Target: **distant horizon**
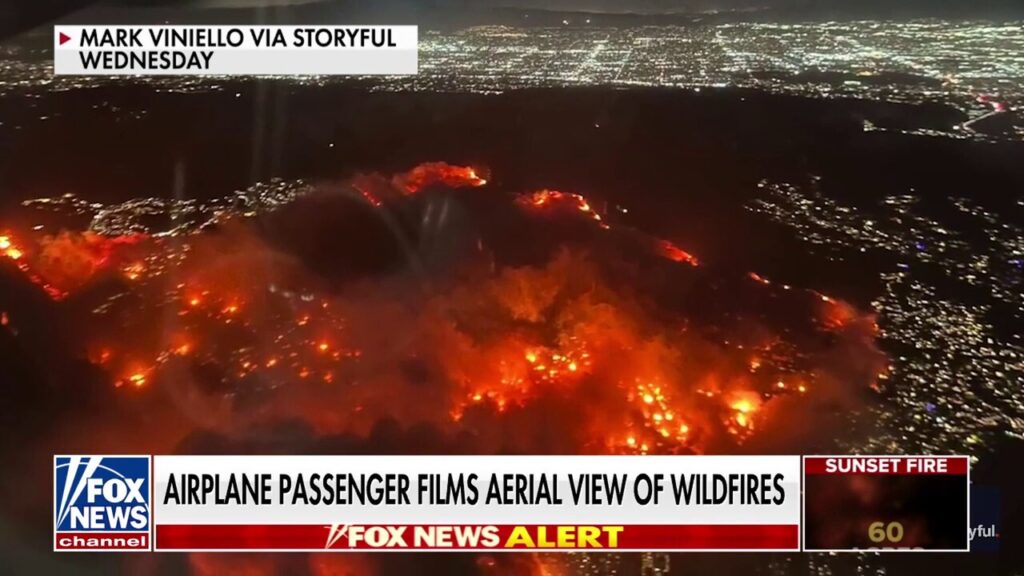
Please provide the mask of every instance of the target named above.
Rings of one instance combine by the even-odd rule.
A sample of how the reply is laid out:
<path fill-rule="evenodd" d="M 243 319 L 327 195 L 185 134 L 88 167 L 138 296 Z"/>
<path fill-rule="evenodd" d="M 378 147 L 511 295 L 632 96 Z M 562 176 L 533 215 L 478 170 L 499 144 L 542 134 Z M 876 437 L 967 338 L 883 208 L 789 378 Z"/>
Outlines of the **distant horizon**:
<path fill-rule="evenodd" d="M 459 29 L 482 25 L 555 26 L 567 24 L 596 26 L 651 25 L 675 25 L 724 22 L 802 22 L 870 20 L 901 21 L 931 18 L 1004 22 L 1024 19 L 1024 4 L 1013 0 L 981 0 L 967 4 L 945 0 L 904 3 L 896 6 L 886 0 L 864 0 L 853 2 L 838 0 L 742 0 L 674 2 L 669 0 L 645 0 L 630 2 L 625 7 L 619 2 L 563 0 L 559 3 L 539 5 L 534 1 L 494 0 L 467 6 L 453 0 L 435 0 L 428 2 L 397 0 L 342 2 L 338 0 L 214 0 L 210 3 L 172 4 L 148 0 L 106 4 L 82 0 L 50 0 L 39 4 L 0 7 L 0 44 L 16 36 L 38 36 L 54 24 L 264 24 L 416 24 L 428 29 Z"/>

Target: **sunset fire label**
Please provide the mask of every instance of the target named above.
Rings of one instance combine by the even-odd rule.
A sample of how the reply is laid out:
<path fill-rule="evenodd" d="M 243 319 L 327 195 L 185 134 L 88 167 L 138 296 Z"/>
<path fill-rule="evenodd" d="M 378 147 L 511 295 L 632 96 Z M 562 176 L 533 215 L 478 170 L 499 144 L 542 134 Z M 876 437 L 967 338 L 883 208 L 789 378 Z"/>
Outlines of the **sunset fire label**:
<path fill-rule="evenodd" d="M 156 550 L 508 550 L 799 550 L 800 458 L 796 456 L 277 456 L 155 456 L 154 461 L 154 544 Z"/>
<path fill-rule="evenodd" d="M 969 458 L 965 456 L 858 456 L 805 456 L 804 461 L 804 550 L 830 552 L 892 551 L 905 552 L 966 552 L 970 550 L 971 521 L 970 496 L 971 491 Z"/>

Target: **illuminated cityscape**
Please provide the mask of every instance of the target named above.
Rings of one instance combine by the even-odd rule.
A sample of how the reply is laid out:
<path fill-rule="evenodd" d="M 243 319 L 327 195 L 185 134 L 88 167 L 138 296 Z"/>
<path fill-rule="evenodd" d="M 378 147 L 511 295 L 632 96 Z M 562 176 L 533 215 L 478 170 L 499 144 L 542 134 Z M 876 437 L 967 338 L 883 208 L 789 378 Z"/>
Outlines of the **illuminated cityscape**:
<path fill-rule="evenodd" d="M 924 214 L 919 197 L 911 194 L 884 198 L 877 217 L 829 198 L 821 192 L 819 178 L 802 185 L 765 181 L 759 184 L 760 195 L 748 207 L 792 228 L 804 242 L 827 252 L 832 260 L 847 261 L 865 253 L 891 261 L 891 270 L 882 273 L 883 294 L 873 302 L 880 328 L 879 338 L 890 353 L 890 372 L 881 384 L 892 392 L 897 409 L 886 408 L 879 415 L 881 433 L 863 451 L 969 452 L 972 446 L 1001 433 L 1024 439 L 1024 405 L 1016 387 L 1007 383 L 1024 381 L 1024 341 L 1018 330 L 1002 330 L 995 325 L 1018 322 L 1024 305 L 1024 229 L 965 198 L 949 198 L 950 207 L 963 219 L 959 225 L 945 224 Z M 972 227 L 979 228 L 989 241 L 972 238 Z M 1009 319 L 996 310 L 1015 310 Z"/>
<path fill-rule="evenodd" d="M 1010 111 L 1024 104 L 1024 36 L 1021 22 L 949 22 L 936 19 L 901 22 L 868 21 L 794 24 L 752 23 L 680 26 L 592 27 L 582 22 L 569 22 L 563 27 L 518 28 L 503 26 L 480 26 L 452 32 L 423 31 L 421 35 L 419 74 L 409 77 L 347 79 L 323 77 L 288 79 L 299 83 L 358 82 L 378 90 L 492 93 L 534 87 L 598 86 L 636 87 L 651 86 L 697 89 L 704 87 L 738 87 L 822 98 L 852 98 L 913 103 L 935 102 L 949 104 L 963 113 L 963 120 L 942 129 L 920 128 L 919 133 L 961 138 L 984 137 L 983 119 Z M 125 78 L 53 77 L 46 51 L 9 46 L 0 48 L 0 93 L 20 89 L 72 89 L 114 82 L 147 82 L 162 90 L 185 91 L 221 89 L 227 78 Z M 1000 137 L 1024 138 L 1024 126 L 1015 120 L 1010 129 L 1000 131 Z"/>

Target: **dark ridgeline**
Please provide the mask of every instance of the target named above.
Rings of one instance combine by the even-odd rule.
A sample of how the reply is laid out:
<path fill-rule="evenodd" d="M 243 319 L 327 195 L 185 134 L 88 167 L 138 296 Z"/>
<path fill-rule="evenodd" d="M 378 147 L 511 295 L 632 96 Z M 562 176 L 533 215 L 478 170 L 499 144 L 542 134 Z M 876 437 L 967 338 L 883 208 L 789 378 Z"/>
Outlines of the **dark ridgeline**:
<path fill-rule="evenodd" d="M 145 86 L 111 87 L 47 94 L 42 99 L 0 98 L 0 179 L 6 184 L 0 206 L 10 207 L 27 198 L 74 193 L 100 202 L 118 202 L 138 196 L 171 196 L 176 166 L 183 166 L 188 197 L 215 198 L 268 178 L 337 178 L 358 171 L 398 172 L 424 161 L 439 160 L 490 167 L 505 189 L 554 187 L 628 206 L 631 218 L 656 234 L 673 235 L 708 261 L 795 279 L 837 276 L 828 283 L 853 300 L 867 304 L 876 292 L 864 274 L 826 262 L 810 269 L 800 259 L 778 259 L 772 254 L 803 252 L 791 232 L 756 219 L 743 208 L 763 177 L 800 183 L 813 173 L 829 183 L 829 194 L 866 208 L 884 196 L 916 191 L 926 202 L 967 195 L 1002 210 L 1011 207 L 1024 179 L 1024 167 L 1018 162 L 1024 143 L 990 143 L 900 134 L 899 129 L 926 128 L 944 129 L 965 119 L 961 111 L 940 104 L 916 105 L 850 100 L 819 100 L 734 89 L 694 92 L 664 89 L 617 90 L 598 88 L 544 89 L 497 94 L 367 93 L 356 87 L 237 82 L 212 92 L 155 94 Z M 865 120 L 892 132 L 864 132 Z M 43 123 L 35 119 L 44 111 L 61 112 Z"/>

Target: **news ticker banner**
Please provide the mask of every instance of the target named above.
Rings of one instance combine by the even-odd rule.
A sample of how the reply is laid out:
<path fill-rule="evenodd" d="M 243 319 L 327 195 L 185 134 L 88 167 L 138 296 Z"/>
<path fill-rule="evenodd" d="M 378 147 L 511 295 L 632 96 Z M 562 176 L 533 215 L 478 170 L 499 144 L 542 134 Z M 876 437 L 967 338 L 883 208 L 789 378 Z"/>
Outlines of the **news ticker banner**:
<path fill-rule="evenodd" d="M 155 26 L 54 26 L 54 74 L 59 75 L 348 75 L 416 75 L 418 68 L 418 26 L 193 26 L 159 25 Z"/>
<path fill-rule="evenodd" d="M 963 457 L 640 456 L 54 456 L 54 549 L 62 551 L 410 551 L 636 551 L 963 550 L 968 550 L 968 461 Z"/>

